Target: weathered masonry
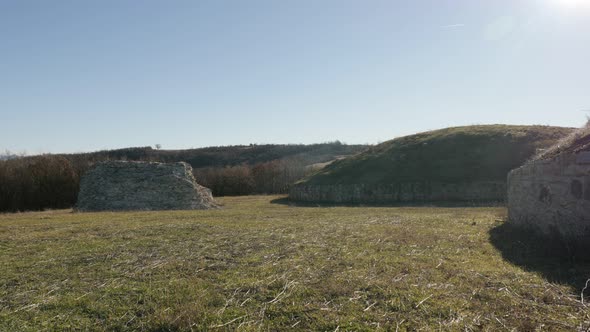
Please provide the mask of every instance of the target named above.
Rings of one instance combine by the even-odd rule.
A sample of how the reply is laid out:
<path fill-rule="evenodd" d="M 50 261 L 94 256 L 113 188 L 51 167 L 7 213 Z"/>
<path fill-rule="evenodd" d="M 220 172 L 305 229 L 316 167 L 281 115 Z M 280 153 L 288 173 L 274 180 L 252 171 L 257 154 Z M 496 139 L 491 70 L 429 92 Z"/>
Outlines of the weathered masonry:
<path fill-rule="evenodd" d="M 565 239 L 578 243 L 587 242 L 590 235 L 590 151 L 575 151 L 565 152 L 548 159 L 534 161 L 510 172 L 508 179 L 508 195 L 509 223 L 537 230 L 546 235 L 557 235 Z"/>
<path fill-rule="evenodd" d="M 293 200 L 305 202 L 346 203 L 375 203 L 379 204 L 397 202 L 418 202 L 451 201 L 477 202 L 504 201 L 506 192 L 506 183 L 502 181 L 482 181 L 463 183 L 425 182 L 404 182 L 378 185 L 370 184 L 345 184 L 323 185 L 312 185 L 298 184 L 291 188 L 289 196 Z"/>
<path fill-rule="evenodd" d="M 81 211 L 151 210 L 180 210 L 207 209 L 217 207 L 209 189 L 197 184 L 193 175 L 191 166 L 184 162 L 168 164 L 164 163 L 146 162 L 109 161 L 100 163 L 86 173 L 81 182 L 76 210 Z"/>

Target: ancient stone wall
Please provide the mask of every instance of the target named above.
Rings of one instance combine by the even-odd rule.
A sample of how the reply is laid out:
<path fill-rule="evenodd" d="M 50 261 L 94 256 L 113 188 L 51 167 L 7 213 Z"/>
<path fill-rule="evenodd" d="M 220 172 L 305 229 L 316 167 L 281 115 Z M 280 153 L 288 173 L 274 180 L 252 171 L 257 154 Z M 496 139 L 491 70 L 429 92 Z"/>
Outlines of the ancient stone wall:
<path fill-rule="evenodd" d="M 537 230 L 546 235 L 555 235 L 578 242 L 587 240 L 590 233 L 590 163 L 585 163 L 577 154 L 564 154 L 549 160 L 539 160 L 523 166 L 510 172 L 508 179 L 508 197 L 509 223 Z"/>
<path fill-rule="evenodd" d="M 149 210 L 172 210 L 205 209 L 216 207 L 210 190 L 197 184 L 193 175 L 191 166 L 184 162 L 167 164 L 166 163 L 109 161 L 100 163 L 86 173 L 81 181 L 80 188 L 76 210 L 81 211 Z"/>
<path fill-rule="evenodd" d="M 473 201 L 505 201 L 506 189 L 506 183 L 499 181 L 491 181 L 487 182 L 453 183 L 416 182 L 376 185 L 295 185 L 290 191 L 289 198 L 296 201 L 311 202 L 338 203 L 377 203 L 382 204 L 400 202 Z"/>

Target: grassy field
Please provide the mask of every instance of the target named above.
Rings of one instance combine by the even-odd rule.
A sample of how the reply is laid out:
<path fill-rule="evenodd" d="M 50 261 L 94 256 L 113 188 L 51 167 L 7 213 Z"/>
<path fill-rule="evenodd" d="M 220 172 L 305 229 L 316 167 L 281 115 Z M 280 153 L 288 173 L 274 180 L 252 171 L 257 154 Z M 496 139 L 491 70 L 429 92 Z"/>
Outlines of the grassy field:
<path fill-rule="evenodd" d="M 527 331 L 586 330 L 590 325 L 590 312 L 581 301 L 580 292 L 590 272 L 589 264 L 569 262 L 547 257 L 547 247 L 532 241 L 503 224 L 505 208 L 375 207 L 298 207 L 276 203 L 277 197 L 259 196 L 221 199 L 224 209 L 211 211 L 145 212 L 129 213 L 76 213 L 56 211 L 0 215 L 0 331 L 87 330 L 199 331 L 254 330 L 395 330 Z"/>

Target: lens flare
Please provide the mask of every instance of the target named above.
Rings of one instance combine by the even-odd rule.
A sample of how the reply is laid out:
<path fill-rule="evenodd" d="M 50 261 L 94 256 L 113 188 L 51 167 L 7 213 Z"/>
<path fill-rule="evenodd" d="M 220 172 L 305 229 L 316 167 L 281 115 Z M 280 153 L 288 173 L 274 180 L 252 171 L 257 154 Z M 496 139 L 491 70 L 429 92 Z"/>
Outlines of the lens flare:
<path fill-rule="evenodd" d="M 551 0 L 555 3 L 554 4 L 562 7 L 568 9 L 579 9 L 583 8 L 587 9 L 590 8 L 590 0 Z"/>

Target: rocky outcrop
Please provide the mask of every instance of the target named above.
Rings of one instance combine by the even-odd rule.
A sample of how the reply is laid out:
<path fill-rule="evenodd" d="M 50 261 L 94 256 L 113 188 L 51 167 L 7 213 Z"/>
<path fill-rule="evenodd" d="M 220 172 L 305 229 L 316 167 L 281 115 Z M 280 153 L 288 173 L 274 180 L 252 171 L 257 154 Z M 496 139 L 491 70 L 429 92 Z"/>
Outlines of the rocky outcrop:
<path fill-rule="evenodd" d="M 76 211 L 105 211 L 128 210 L 177 210 L 208 209 L 217 207 L 210 190 L 196 183 L 191 166 L 183 162 L 167 164 L 166 163 L 142 162 L 109 161 L 100 163 L 85 174 L 81 181 L 80 190 L 76 207 Z"/>
<path fill-rule="evenodd" d="M 509 222 L 515 225 L 538 231 L 545 235 L 558 236 L 574 243 L 587 242 L 590 235 L 590 160 L 588 152 L 561 154 L 551 159 L 539 160 L 532 162 L 510 172 L 508 178 L 508 200 Z"/>
<path fill-rule="evenodd" d="M 338 203 L 377 203 L 414 202 L 471 201 L 485 202 L 496 201 L 505 201 L 506 185 L 504 181 L 479 181 L 481 182 L 459 183 L 425 182 L 413 182 L 377 185 L 362 184 L 332 185 L 311 185 L 299 184 L 291 188 L 289 198 L 296 201 L 309 202 Z"/>

